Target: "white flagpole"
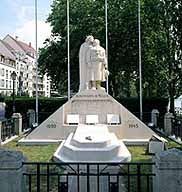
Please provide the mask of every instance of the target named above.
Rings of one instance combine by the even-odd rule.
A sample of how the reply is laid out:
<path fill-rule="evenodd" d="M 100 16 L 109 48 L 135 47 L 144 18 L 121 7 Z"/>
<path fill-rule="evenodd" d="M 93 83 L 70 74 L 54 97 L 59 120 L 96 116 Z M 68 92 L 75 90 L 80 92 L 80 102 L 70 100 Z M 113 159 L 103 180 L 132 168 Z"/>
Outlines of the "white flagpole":
<path fill-rule="evenodd" d="M 68 66 L 68 101 L 70 98 L 70 33 L 69 29 L 70 31 L 69 20 L 69 0 L 67 0 L 67 50 L 68 54 L 67 52 L 68 56 L 67 54 L 68 60 L 68 64 L 67 62 Z"/>
<path fill-rule="evenodd" d="M 139 45 L 138 44 L 139 48 L 139 84 L 140 100 L 140 118 L 142 121 L 143 117 L 143 113 L 142 98 L 142 69 L 141 64 L 142 66 L 141 59 L 141 16 L 140 11 L 141 7 L 140 0 L 138 0 L 138 31 Z"/>
<path fill-rule="evenodd" d="M 109 67 L 108 64 L 108 4 L 107 0 L 105 0 L 105 34 L 106 48 L 106 55 L 107 63 L 107 67 Z M 107 76 L 106 86 L 106 90 L 108 94 L 109 92 L 109 90 L 108 77 Z"/>
<path fill-rule="evenodd" d="M 36 122 L 38 125 L 38 60 L 37 62 L 38 58 L 38 53 L 37 38 L 37 0 L 35 0 L 35 52 L 36 50 L 35 54 L 35 58 L 36 70 Z"/>

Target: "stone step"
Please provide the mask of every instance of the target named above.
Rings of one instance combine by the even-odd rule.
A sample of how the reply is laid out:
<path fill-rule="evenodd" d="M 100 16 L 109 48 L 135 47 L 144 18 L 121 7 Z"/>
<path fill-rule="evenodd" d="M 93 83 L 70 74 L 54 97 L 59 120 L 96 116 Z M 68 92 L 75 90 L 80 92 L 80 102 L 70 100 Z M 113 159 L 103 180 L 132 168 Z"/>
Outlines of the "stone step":
<path fill-rule="evenodd" d="M 116 134 L 110 133 L 109 134 L 107 138 L 106 136 L 103 140 L 102 138 L 102 141 L 95 141 L 93 144 L 92 140 L 89 141 L 88 139 L 84 138 L 83 140 L 79 140 L 74 137 L 72 139 L 70 144 L 76 147 L 92 148 L 99 148 L 106 147 L 110 145 L 112 145 L 112 141 L 116 141 L 117 143 L 117 139 L 115 135 Z"/>
<path fill-rule="evenodd" d="M 116 156 L 121 152 L 120 146 L 120 142 L 117 141 L 119 140 L 115 140 L 115 142 L 112 141 L 111 145 L 110 145 L 103 147 L 97 147 L 92 146 L 92 148 L 86 148 L 84 143 L 83 146 L 84 147 L 79 147 L 71 145 L 72 136 L 70 136 L 66 141 L 63 146 L 61 151 L 63 155 L 74 160 L 78 159 L 79 158 L 81 160 L 90 160 L 92 161 L 98 159 L 103 160 L 108 158 L 112 158 L 111 159 Z"/>

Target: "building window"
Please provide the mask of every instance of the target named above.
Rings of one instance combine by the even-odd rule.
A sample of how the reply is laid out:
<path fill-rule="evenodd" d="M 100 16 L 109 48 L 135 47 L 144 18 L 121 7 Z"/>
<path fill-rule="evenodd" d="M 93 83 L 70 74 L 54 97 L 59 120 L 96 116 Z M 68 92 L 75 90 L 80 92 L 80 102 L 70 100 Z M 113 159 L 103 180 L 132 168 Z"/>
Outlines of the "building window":
<path fill-rule="evenodd" d="M 6 79 L 8 79 L 8 70 L 6 70 Z"/>
<path fill-rule="evenodd" d="M 0 68 L 0 75 L 3 76 L 4 76 L 4 68 Z"/>
<path fill-rule="evenodd" d="M 6 88 L 8 88 L 8 80 L 6 80 Z"/>
<path fill-rule="evenodd" d="M 0 79 L 0 87 L 4 87 L 5 85 L 4 79 Z"/>
<path fill-rule="evenodd" d="M 5 61 L 5 57 L 1 55 L 0 60 L 3 64 Z"/>

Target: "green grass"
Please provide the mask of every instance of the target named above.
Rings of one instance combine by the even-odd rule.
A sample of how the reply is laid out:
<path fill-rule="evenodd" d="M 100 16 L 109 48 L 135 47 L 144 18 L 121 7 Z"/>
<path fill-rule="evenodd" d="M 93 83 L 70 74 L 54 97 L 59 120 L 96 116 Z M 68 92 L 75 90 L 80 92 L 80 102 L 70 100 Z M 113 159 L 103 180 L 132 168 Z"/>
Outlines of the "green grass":
<path fill-rule="evenodd" d="M 169 141 L 166 145 L 167 150 L 168 149 L 172 148 L 176 148 L 182 150 L 182 145 L 178 144 L 175 142 L 169 140 Z"/>
<path fill-rule="evenodd" d="M 130 151 L 132 157 L 132 161 L 130 162 L 151 162 L 151 160 L 152 156 L 147 154 L 146 151 L 147 147 L 145 146 L 128 146 L 128 150 Z"/>
<path fill-rule="evenodd" d="M 14 150 L 23 152 L 24 156 L 27 158 L 27 161 L 33 161 L 37 162 L 41 161 L 45 161 L 45 162 L 50 160 L 53 154 L 56 150 L 59 145 L 58 144 L 54 144 L 39 146 L 17 146 L 17 141 L 21 138 L 18 138 L 14 140 L 5 145 L 1 146 L 1 148 Z M 152 156 L 147 154 L 146 151 L 146 146 L 128 146 L 128 150 L 129 150 L 132 156 L 132 162 L 151 162 Z M 167 149 L 174 148 L 174 147 L 182 150 L 182 145 L 180 145 L 174 142 L 170 141 L 166 144 Z"/>
<path fill-rule="evenodd" d="M 42 162 L 46 161 L 45 162 L 50 160 L 53 154 L 56 150 L 58 146 L 58 144 L 53 144 L 42 146 L 17 146 L 17 141 L 21 138 L 18 138 L 14 140 L 5 145 L 1 146 L 1 148 L 14 150 L 19 151 L 21 151 L 27 159 L 27 161 Z"/>

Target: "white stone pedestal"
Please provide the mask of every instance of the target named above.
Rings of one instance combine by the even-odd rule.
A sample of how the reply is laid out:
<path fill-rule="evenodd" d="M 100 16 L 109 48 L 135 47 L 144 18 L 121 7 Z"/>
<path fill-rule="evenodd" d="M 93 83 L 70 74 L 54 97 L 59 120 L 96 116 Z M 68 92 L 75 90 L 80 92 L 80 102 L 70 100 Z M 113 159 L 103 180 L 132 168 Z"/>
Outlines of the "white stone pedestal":
<path fill-rule="evenodd" d="M 54 158 L 56 161 L 67 162 L 97 162 L 95 163 L 102 162 L 127 162 L 131 160 L 131 155 L 124 143 L 120 140 L 118 140 L 115 134 L 109 132 L 107 125 L 101 125 L 97 124 L 99 125 L 78 125 L 78 126 L 75 133 L 71 133 L 68 137 L 64 143 L 63 141 L 54 154 Z"/>

